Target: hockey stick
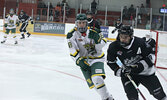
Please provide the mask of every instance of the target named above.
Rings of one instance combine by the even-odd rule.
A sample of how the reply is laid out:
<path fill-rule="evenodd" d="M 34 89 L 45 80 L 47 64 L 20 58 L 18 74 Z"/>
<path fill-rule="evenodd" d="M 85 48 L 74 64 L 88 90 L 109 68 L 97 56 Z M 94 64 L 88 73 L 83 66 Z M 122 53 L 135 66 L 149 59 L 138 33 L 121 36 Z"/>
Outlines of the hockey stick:
<path fill-rule="evenodd" d="M 131 77 L 128 73 L 127 76 L 130 81 L 133 85 L 139 94 L 142 96 L 143 100 L 147 100 L 146 99 L 145 97 L 139 89 L 134 81 L 134 79 L 133 81 Z"/>

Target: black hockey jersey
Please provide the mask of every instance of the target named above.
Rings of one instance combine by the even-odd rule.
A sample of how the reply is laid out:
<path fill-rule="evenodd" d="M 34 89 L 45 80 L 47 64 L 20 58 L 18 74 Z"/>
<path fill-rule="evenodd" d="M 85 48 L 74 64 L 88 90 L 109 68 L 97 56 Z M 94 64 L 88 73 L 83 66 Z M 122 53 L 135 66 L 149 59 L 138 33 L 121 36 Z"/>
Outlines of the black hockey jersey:
<path fill-rule="evenodd" d="M 100 30 L 100 26 L 99 22 L 95 21 L 97 20 L 92 19 L 92 20 L 88 22 L 88 26 L 92 29 L 96 29 L 95 28 Z"/>
<path fill-rule="evenodd" d="M 22 23 L 28 23 L 29 19 L 31 21 L 33 21 L 31 17 L 30 17 L 26 14 L 22 15 L 19 15 L 19 21 Z"/>
<path fill-rule="evenodd" d="M 138 65 L 138 67 L 134 69 L 131 70 L 133 70 L 135 74 L 144 75 L 150 75 L 154 73 L 155 73 L 154 66 L 151 58 L 149 57 L 152 50 L 150 46 L 144 41 L 144 39 L 136 37 L 133 37 L 133 38 L 130 44 L 126 47 L 122 47 L 119 45 L 119 41 L 115 41 L 110 44 L 108 49 L 107 52 L 107 63 L 114 72 L 115 70 L 115 72 L 120 68 L 116 62 L 118 57 L 119 61 L 120 60 L 123 65 L 123 67 L 127 66 Z"/>

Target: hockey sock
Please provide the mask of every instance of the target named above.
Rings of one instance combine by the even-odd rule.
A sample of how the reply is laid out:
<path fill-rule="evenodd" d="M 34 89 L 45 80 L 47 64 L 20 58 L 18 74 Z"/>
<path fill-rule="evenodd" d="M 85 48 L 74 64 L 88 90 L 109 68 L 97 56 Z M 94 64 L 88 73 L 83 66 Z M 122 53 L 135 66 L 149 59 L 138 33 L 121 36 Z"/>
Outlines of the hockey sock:
<path fill-rule="evenodd" d="M 17 37 L 16 34 L 13 33 L 12 36 L 16 44 L 17 41 Z"/>
<path fill-rule="evenodd" d="M 103 76 L 96 76 L 92 77 L 92 80 L 96 88 L 96 90 L 100 95 L 102 99 L 106 99 L 110 96 L 108 91 L 104 83 L 104 81 L 102 77 Z"/>
<path fill-rule="evenodd" d="M 8 36 L 8 34 L 5 34 L 4 37 L 3 41 L 6 41 Z"/>

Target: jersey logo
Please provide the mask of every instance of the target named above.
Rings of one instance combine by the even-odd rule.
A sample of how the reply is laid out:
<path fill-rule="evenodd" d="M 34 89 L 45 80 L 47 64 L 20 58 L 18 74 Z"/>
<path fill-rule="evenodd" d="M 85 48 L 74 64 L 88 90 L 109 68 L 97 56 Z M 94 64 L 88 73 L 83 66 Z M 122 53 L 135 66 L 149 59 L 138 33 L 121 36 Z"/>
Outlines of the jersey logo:
<path fill-rule="evenodd" d="M 117 51 L 117 55 L 122 55 L 122 51 Z"/>
<path fill-rule="evenodd" d="M 141 54 L 141 48 L 139 46 L 137 53 L 137 54 Z"/>

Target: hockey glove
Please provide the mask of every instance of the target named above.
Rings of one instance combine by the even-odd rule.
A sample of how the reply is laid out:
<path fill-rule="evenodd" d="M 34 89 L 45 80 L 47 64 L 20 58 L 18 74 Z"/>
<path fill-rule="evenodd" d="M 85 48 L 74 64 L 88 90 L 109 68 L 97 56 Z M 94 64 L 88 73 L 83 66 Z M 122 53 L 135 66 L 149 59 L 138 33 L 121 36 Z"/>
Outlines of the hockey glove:
<path fill-rule="evenodd" d="M 20 24 L 19 22 L 16 22 L 16 23 L 17 28 Z"/>
<path fill-rule="evenodd" d="M 144 69 L 144 67 L 142 63 L 141 62 L 137 62 L 139 63 L 136 63 L 130 66 L 127 66 L 125 67 L 131 69 L 131 73 L 136 74 L 137 74 L 143 71 Z"/>
<path fill-rule="evenodd" d="M 129 68 L 123 69 L 125 68 L 120 68 L 116 71 L 115 72 L 115 76 L 121 77 L 125 77 L 129 74 L 131 73 L 131 69 Z"/>
<path fill-rule="evenodd" d="M 7 27 L 7 23 L 6 24 L 5 22 L 4 27 Z"/>
<path fill-rule="evenodd" d="M 31 20 L 31 24 L 34 24 L 33 20 L 32 22 Z"/>
<path fill-rule="evenodd" d="M 112 32 L 113 35 L 117 29 L 114 29 Z"/>
<path fill-rule="evenodd" d="M 84 69 L 82 70 L 87 71 L 89 67 L 89 65 L 85 59 L 81 57 L 80 57 L 76 60 L 76 64 L 82 68 L 80 69 Z"/>
<path fill-rule="evenodd" d="M 88 38 L 93 39 L 95 42 L 97 44 L 101 42 L 102 37 L 97 31 L 90 29 L 90 32 Z"/>

